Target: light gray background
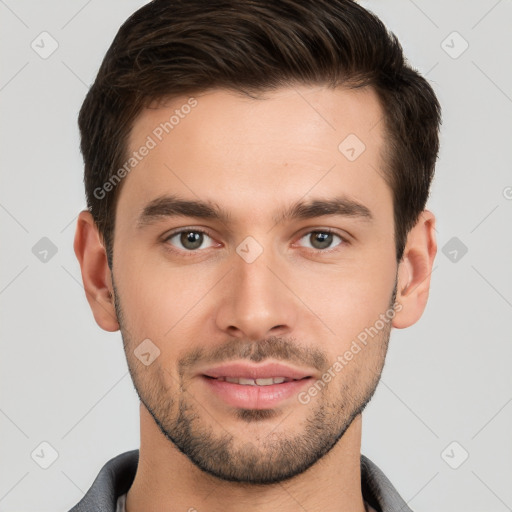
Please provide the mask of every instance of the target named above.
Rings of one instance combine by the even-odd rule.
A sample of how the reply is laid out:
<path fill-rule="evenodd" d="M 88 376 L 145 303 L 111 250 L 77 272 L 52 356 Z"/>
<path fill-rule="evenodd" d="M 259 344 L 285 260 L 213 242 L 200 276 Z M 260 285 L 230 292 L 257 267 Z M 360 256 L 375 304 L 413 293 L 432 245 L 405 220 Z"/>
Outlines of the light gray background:
<path fill-rule="evenodd" d="M 379 389 L 364 415 L 363 452 L 381 467 L 416 512 L 497 512 L 512 510 L 512 394 L 510 321 L 512 310 L 512 67 L 512 1 L 377 0 L 361 2 L 376 12 L 398 36 L 410 61 L 431 81 L 443 106 L 442 148 L 429 207 L 437 214 L 439 251 L 433 273 L 430 303 L 420 323 L 406 330 L 393 332 L 389 355 Z M 83 496 L 103 464 L 114 455 L 139 446 L 138 401 L 128 373 L 119 333 L 103 333 L 93 320 L 82 286 L 79 268 L 72 247 L 77 213 L 85 206 L 76 114 L 119 25 L 145 1 L 109 0 L 28 1 L 0 0 L 0 50 L 1 152 L 0 221 L 3 229 L 0 268 L 0 313 L 1 317 L 0 398 L 0 512 L 37 512 L 67 510 Z M 41 46 L 42 31 L 47 31 L 60 45 L 46 60 L 31 48 L 32 40 Z M 59 251 L 43 263 L 31 250 L 42 237 L 48 237 Z M 47 470 L 38 465 L 50 462 L 51 450 L 40 443 L 48 442 L 59 456 Z M 465 40 L 470 46 L 460 56 Z M 468 248 L 463 256 L 461 242 Z"/>

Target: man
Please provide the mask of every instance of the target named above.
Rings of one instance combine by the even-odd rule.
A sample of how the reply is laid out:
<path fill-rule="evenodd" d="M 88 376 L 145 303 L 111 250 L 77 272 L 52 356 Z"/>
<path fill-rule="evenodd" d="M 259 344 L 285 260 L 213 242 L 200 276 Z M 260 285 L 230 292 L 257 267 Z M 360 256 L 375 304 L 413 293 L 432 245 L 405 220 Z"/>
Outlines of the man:
<path fill-rule="evenodd" d="M 351 0 L 176 0 L 155 0 L 139 10 L 121 27 L 84 102 L 79 117 L 88 207 L 79 217 L 74 245 L 87 296 L 98 326 L 108 331 L 121 330 L 128 366 L 140 400 L 141 446 L 106 463 L 88 493 L 72 510 L 144 512 L 205 511 L 290 512 L 299 510 L 345 512 L 410 510 L 383 473 L 361 453 L 361 413 L 375 391 L 383 367 L 391 329 L 408 327 L 417 321 L 425 308 L 436 247 L 433 214 L 425 209 L 438 150 L 440 106 L 428 82 L 405 63 L 399 43 L 376 17 Z"/>

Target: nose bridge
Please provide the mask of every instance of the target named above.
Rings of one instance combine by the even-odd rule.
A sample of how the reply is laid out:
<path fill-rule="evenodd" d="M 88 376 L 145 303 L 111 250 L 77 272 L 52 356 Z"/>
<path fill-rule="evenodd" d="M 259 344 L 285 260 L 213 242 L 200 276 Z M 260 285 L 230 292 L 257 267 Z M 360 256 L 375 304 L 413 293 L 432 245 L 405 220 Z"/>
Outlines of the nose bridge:
<path fill-rule="evenodd" d="M 233 256 L 233 266 L 227 291 L 218 314 L 218 321 L 219 327 L 230 332 L 246 338 L 261 339 L 271 334 L 277 335 L 291 329 L 295 317 L 293 299 L 290 293 L 276 276 L 280 267 L 279 258 L 270 247 L 264 249 L 261 245 L 256 246 L 254 239 L 242 242 Z"/>

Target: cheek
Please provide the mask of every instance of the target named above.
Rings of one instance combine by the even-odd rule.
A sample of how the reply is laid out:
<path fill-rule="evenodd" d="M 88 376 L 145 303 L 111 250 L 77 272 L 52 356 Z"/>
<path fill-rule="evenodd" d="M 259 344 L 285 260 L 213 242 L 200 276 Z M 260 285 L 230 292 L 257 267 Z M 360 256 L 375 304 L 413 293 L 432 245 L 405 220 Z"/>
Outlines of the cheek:
<path fill-rule="evenodd" d="M 200 265 L 173 267 L 160 253 L 153 257 L 148 251 L 145 255 L 133 248 L 128 259 L 119 258 L 116 278 L 124 285 L 118 290 L 123 299 L 122 304 L 126 327 L 134 339 L 142 339 L 149 338 L 162 345 L 164 340 L 177 337 L 182 338 L 189 323 L 197 320 L 197 316 L 203 309 L 202 300 L 215 283 L 215 274 L 212 270 Z"/>
<path fill-rule="evenodd" d="M 381 314 L 385 314 L 389 309 L 395 283 L 396 261 L 392 258 L 387 259 L 371 257 L 365 257 L 346 259 L 343 264 L 336 267 L 326 268 L 321 271 L 317 268 L 302 273 L 301 277 L 296 280 L 294 290 L 308 307 L 324 324 L 326 335 L 334 334 L 339 343 L 344 344 L 357 335 L 366 328 L 372 326 L 379 318 Z"/>

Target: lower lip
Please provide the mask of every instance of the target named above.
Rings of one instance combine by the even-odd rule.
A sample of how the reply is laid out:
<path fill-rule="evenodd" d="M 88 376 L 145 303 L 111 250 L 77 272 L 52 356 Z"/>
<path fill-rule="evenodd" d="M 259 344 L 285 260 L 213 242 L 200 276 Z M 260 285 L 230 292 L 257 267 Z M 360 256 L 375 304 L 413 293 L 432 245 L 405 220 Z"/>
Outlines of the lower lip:
<path fill-rule="evenodd" d="M 301 388 L 310 382 L 311 378 L 308 378 L 264 386 L 243 385 L 219 380 L 202 376 L 202 379 L 210 389 L 226 403 L 231 406 L 246 409 L 270 409 L 280 404 L 285 400 L 297 394 Z"/>

